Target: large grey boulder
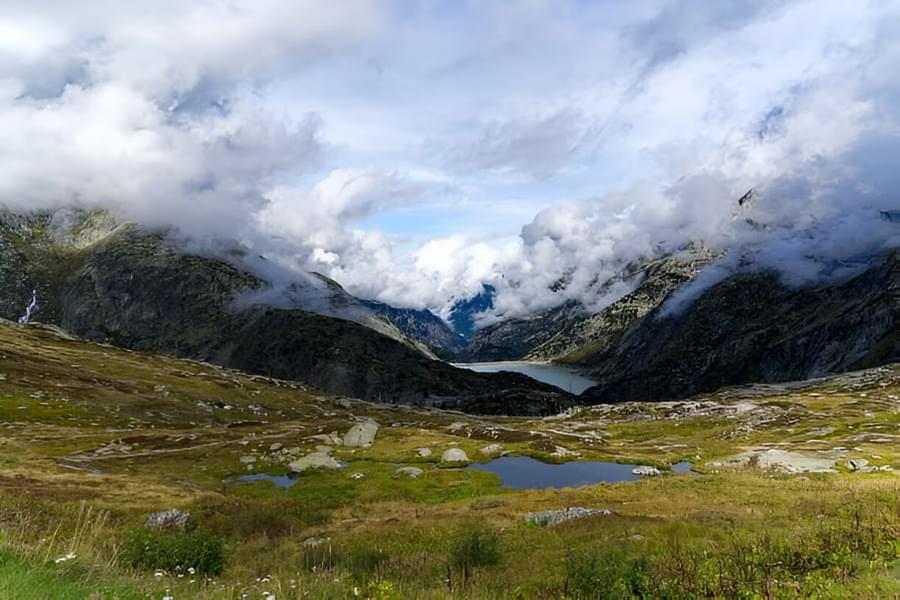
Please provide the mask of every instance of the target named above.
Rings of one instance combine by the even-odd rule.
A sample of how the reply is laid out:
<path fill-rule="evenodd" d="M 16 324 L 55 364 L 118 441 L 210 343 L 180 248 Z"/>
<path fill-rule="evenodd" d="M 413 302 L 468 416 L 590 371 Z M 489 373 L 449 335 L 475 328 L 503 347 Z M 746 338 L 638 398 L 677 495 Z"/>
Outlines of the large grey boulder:
<path fill-rule="evenodd" d="M 342 468 L 341 463 L 328 453 L 320 451 L 316 451 L 290 463 L 288 466 L 289 471 L 294 474 L 299 474 L 311 469 L 324 469 L 333 470 Z"/>
<path fill-rule="evenodd" d="M 442 454 L 441 463 L 450 464 L 461 464 L 470 462 L 469 458 L 465 452 L 458 448 L 452 448 L 447 450 Z"/>
<path fill-rule="evenodd" d="M 378 424 L 374 421 L 368 421 L 354 425 L 343 438 L 343 445 L 349 447 L 365 448 L 369 447 L 373 444 L 379 428 Z"/>

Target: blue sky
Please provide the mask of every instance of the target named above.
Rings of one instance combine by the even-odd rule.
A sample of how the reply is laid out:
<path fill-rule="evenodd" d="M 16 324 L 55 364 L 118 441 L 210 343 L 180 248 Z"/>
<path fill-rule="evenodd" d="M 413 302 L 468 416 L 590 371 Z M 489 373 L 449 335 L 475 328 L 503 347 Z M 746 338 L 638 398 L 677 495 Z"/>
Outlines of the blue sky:
<path fill-rule="evenodd" d="M 889 1 L 801 0 L 643 0 L 634 2 L 545 0 L 302 0 L 37 3 L 11 0 L 0 9 L 0 200 L 20 209 L 80 204 L 106 206 L 149 225 L 174 227 L 191 239 L 246 244 L 292 271 L 324 271 L 361 296 L 440 311 L 490 282 L 498 287 L 497 316 L 532 312 L 574 298 L 596 307 L 610 300 L 597 290 L 629 262 L 676 250 L 691 241 L 755 254 L 760 269 L 787 263 L 786 280 L 808 284 L 824 274 L 813 258 L 851 255 L 894 239 L 869 219 L 897 190 L 897 172 L 885 159 L 898 145 L 900 2 Z M 751 219 L 769 226 L 761 233 L 732 218 L 735 200 L 752 186 L 760 191 Z M 803 248 L 783 241 L 826 221 L 832 225 Z M 563 275 L 572 282 L 562 293 L 548 288 Z"/>

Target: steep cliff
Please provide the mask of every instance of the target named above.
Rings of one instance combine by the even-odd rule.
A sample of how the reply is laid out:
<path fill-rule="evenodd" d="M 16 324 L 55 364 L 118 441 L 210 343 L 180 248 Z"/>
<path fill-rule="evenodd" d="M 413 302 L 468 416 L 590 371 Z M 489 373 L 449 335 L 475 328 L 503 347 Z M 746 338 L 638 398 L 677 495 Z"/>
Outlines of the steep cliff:
<path fill-rule="evenodd" d="M 582 394 L 582 400 L 593 403 L 639 400 L 670 400 L 717 389 L 721 386 L 754 382 L 773 382 L 808 378 L 897 361 L 898 317 L 898 251 L 871 258 L 871 266 L 865 273 L 840 284 L 800 289 L 787 288 L 772 274 L 734 276 L 709 289 L 682 314 L 666 315 L 658 307 L 629 329 L 617 344 L 593 355 L 591 375 L 600 383 Z"/>

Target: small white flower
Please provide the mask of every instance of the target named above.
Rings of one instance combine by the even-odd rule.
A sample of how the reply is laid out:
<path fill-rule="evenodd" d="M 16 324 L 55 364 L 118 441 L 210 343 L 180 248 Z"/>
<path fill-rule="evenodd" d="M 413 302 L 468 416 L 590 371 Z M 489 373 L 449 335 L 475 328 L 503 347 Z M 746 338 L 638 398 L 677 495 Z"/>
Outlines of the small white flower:
<path fill-rule="evenodd" d="M 68 553 L 68 554 L 62 557 L 55 559 L 54 563 L 58 564 L 66 562 L 72 560 L 76 558 L 76 555 L 73 553 Z"/>
<path fill-rule="evenodd" d="M 154 573 L 154 576 L 158 578 L 161 577 L 165 576 L 165 572 L 163 571 L 159 571 L 159 570 Z"/>
<path fill-rule="evenodd" d="M 188 567 L 188 573 L 192 575 L 196 572 L 194 567 L 190 567 L 189 569 Z"/>

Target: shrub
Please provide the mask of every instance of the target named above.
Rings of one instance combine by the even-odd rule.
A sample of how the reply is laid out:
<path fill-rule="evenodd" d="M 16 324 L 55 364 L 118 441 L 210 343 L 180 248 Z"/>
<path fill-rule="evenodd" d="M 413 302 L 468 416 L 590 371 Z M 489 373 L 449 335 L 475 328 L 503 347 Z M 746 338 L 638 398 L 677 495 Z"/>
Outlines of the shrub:
<path fill-rule="evenodd" d="M 127 534 L 120 560 L 126 565 L 134 568 L 151 570 L 158 569 L 169 571 L 194 569 L 198 575 L 220 575 L 224 568 L 225 556 L 223 539 L 212 534 L 203 528 L 175 533 L 165 533 L 141 527 L 130 530 Z"/>
<path fill-rule="evenodd" d="M 584 550 L 571 553 L 566 559 L 566 581 L 568 593 L 575 598 L 582 599 L 613 600 L 637 598 L 648 598 L 650 582 L 648 560 L 643 556 L 630 560 L 623 552 L 613 550 L 602 552 Z"/>
<path fill-rule="evenodd" d="M 468 581 L 472 569 L 480 567 L 494 566 L 500 562 L 501 558 L 500 537 L 498 532 L 478 527 L 464 528 L 452 541 L 449 555 L 448 566 L 460 573 L 464 584 Z"/>
<path fill-rule="evenodd" d="M 362 583 L 370 580 L 377 572 L 381 566 L 388 558 L 387 553 L 382 550 L 369 547 L 353 547 L 347 551 L 344 563 L 347 569 L 353 576 L 357 582 Z"/>

